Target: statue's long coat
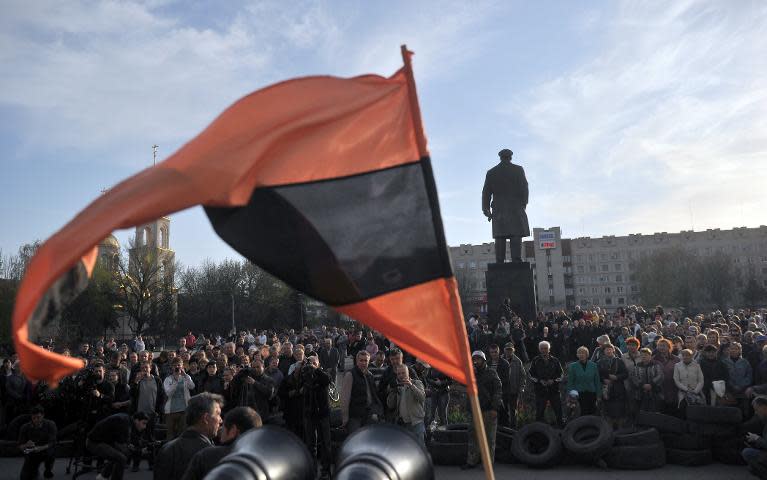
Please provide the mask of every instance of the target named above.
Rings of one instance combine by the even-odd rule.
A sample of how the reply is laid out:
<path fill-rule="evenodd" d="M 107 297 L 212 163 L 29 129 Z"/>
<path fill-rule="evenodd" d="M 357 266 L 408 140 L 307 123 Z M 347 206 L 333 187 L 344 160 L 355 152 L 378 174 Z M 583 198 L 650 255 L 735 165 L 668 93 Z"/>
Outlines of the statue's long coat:
<path fill-rule="evenodd" d="M 487 172 L 482 194 L 482 207 L 484 211 L 492 208 L 492 229 L 494 238 L 502 237 L 517 236 L 525 237 L 530 235 L 528 220 L 525 209 L 528 202 L 528 185 L 524 171 L 521 166 L 505 162 L 501 162 Z"/>

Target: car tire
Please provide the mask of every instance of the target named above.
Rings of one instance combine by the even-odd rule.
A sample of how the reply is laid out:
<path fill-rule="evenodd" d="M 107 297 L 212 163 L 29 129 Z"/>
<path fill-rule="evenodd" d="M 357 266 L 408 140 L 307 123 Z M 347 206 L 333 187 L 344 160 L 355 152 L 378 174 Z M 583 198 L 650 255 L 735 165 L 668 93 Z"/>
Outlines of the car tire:
<path fill-rule="evenodd" d="M 565 449 L 574 454 L 583 458 L 594 459 L 603 456 L 612 447 L 614 440 L 614 433 L 611 426 L 601 417 L 595 416 L 583 416 L 575 419 L 568 423 L 562 432 L 562 442 Z M 577 435 L 581 432 L 586 432 L 581 435 Z"/>
<path fill-rule="evenodd" d="M 512 452 L 515 458 L 520 462 L 532 467 L 547 467 L 555 465 L 559 460 L 562 453 L 562 444 L 559 433 L 547 424 L 539 422 L 526 425 L 518 430 L 514 436 L 512 444 Z"/>

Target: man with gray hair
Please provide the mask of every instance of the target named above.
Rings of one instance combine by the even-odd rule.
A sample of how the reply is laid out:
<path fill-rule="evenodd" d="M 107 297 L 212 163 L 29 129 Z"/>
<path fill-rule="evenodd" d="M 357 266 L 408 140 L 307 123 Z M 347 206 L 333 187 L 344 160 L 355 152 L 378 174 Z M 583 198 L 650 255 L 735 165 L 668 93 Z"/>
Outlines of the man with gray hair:
<path fill-rule="evenodd" d="M 155 463 L 154 476 L 155 480 L 176 479 L 181 478 L 194 454 L 204 448 L 212 446 L 212 439 L 215 438 L 222 423 L 221 411 L 224 401 L 221 395 L 205 392 L 192 397 L 189 401 L 186 410 L 186 419 L 187 429 L 177 438 L 165 444 L 158 454 Z"/>
<path fill-rule="evenodd" d="M 546 341 L 539 342 L 539 350 L 540 354 L 533 359 L 530 365 L 529 372 L 529 377 L 534 386 L 536 410 L 536 421 L 543 421 L 546 403 L 549 402 L 555 414 L 558 425 L 563 426 L 560 392 L 560 386 L 563 376 L 563 370 L 560 361 L 555 357 L 550 354 L 550 343 Z"/>

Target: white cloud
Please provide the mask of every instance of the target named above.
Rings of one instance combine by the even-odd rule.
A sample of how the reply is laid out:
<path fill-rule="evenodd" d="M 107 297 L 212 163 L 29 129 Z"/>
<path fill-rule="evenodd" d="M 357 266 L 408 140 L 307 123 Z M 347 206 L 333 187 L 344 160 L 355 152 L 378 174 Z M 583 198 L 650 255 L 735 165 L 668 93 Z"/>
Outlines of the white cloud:
<path fill-rule="evenodd" d="M 549 182 L 563 185 L 560 201 L 570 202 L 571 185 L 589 185 L 598 198 L 587 198 L 593 207 L 584 221 L 592 225 L 592 230 L 609 232 L 608 224 L 624 231 L 689 228 L 690 204 L 699 227 L 763 223 L 764 202 L 753 190 L 767 179 L 767 90 L 763 83 L 767 70 L 767 6 L 759 2 L 689 2 L 624 3 L 614 18 L 601 19 L 608 26 L 603 47 L 591 61 L 541 84 L 508 108 L 516 115 L 522 115 L 530 132 L 530 142 L 536 145 L 529 163 L 547 162 L 554 165 Z M 588 28 L 592 28 L 592 16 L 586 16 Z"/>

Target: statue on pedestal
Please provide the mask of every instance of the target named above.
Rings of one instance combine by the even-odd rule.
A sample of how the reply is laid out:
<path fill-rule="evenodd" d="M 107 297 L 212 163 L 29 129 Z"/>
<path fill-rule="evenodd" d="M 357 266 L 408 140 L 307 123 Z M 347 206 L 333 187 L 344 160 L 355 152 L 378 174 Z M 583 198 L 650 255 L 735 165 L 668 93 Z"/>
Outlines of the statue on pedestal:
<path fill-rule="evenodd" d="M 521 166 L 511 163 L 513 152 L 507 148 L 499 151 L 500 163 L 487 172 L 482 194 L 482 209 L 484 214 L 492 224 L 492 230 L 495 241 L 496 263 L 505 263 L 506 239 L 510 241 L 511 262 L 522 262 L 522 238 L 530 235 L 528 220 L 526 213 L 526 206 L 528 202 L 528 185 L 524 170 Z"/>

